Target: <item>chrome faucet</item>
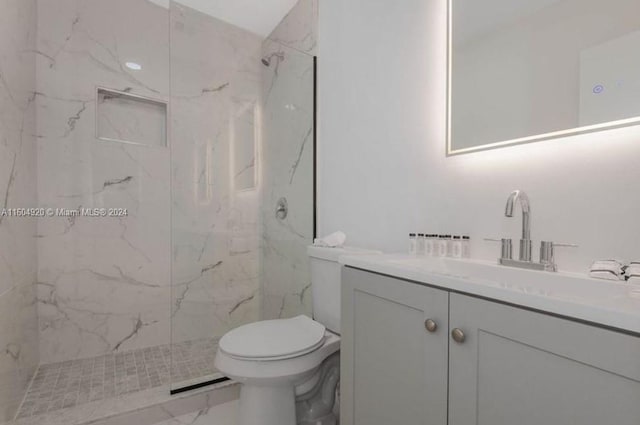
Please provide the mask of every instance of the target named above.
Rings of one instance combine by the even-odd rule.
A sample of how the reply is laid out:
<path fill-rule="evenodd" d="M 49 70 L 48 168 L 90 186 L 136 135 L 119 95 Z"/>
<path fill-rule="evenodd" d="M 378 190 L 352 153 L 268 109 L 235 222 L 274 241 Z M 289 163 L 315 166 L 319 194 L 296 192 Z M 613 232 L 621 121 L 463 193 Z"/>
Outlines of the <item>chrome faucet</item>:
<path fill-rule="evenodd" d="M 532 262 L 532 244 L 530 230 L 531 211 L 529 199 L 525 191 L 515 190 L 508 197 L 505 210 L 505 217 L 513 217 L 515 203 L 519 201 L 522 209 L 522 237 L 520 241 L 519 261 Z"/>
<path fill-rule="evenodd" d="M 505 209 L 505 216 L 511 218 L 514 214 L 514 210 L 516 203 L 520 203 L 522 210 L 522 237 L 520 241 L 520 245 L 519 260 L 512 259 L 512 239 L 484 239 L 493 242 L 500 242 L 502 246 L 501 251 L 501 256 L 498 261 L 500 265 L 534 270 L 557 271 L 557 266 L 555 262 L 554 247 L 576 247 L 576 245 L 570 244 L 561 244 L 545 241 L 541 242 L 540 255 L 540 262 L 537 263 L 532 261 L 532 246 L 530 225 L 531 223 L 531 210 L 529 198 L 525 192 L 518 190 L 514 190 L 508 197 Z"/>

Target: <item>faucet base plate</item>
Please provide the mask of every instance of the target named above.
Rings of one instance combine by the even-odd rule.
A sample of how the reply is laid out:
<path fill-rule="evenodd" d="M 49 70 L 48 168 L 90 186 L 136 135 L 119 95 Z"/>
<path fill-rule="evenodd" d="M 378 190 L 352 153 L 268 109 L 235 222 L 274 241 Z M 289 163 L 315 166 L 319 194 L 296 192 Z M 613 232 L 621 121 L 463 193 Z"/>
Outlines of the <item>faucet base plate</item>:
<path fill-rule="evenodd" d="M 500 265 L 511 267 L 531 270 L 544 271 L 556 272 L 557 270 L 555 265 L 551 264 L 536 263 L 532 262 L 502 258 L 498 260 Z"/>

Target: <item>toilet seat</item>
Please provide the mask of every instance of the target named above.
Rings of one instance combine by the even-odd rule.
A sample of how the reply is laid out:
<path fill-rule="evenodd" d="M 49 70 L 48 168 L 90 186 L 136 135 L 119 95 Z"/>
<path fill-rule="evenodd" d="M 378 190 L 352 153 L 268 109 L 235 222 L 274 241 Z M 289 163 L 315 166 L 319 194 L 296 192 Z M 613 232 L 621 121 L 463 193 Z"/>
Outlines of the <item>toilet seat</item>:
<path fill-rule="evenodd" d="M 279 319 L 256 322 L 239 327 L 225 334 L 219 343 L 219 350 L 230 357 L 241 360 L 268 361 L 283 360 L 302 356 L 320 348 L 325 343 L 325 326 L 306 316 L 302 315 L 289 319 Z"/>

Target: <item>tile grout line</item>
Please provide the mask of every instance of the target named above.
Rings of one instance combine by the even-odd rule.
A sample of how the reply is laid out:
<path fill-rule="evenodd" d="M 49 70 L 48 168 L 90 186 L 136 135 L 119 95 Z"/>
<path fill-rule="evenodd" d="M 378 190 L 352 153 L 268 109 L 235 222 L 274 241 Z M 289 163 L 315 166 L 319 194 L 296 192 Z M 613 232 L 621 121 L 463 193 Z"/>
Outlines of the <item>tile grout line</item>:
<path fill-rule="evenodd" d="M 24 393 L 21 401 L 14 415 L 13 416 L 12 422 L 16 420 L 18 416 L 21 411 L 27 397 L 35 379 L 41 366 L 40 363 L 37 368 L 35 370 L 29 382 Z"/>
<path fill-rule="evenodd" d="M 70 360 L 38 366 L 32 378 L 13 420 L 32 417 L 82 405 L 89 402 L 98 401 L 159 387 L 166 384 L 185 382 L 216 373 L 212 363 L 217 345 L 217 338 L 204 340 L 186 341 L 181 343 L 142 348 L 119 353 L 112 353 L 85 359 Z"/>

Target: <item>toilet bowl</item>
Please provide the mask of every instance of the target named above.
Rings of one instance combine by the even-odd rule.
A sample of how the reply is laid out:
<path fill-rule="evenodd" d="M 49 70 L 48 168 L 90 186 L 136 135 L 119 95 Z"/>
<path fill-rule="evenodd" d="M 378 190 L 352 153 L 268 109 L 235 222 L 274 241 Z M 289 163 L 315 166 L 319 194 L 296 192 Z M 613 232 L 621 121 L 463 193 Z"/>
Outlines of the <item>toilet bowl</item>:
<path fill-rule="evenodd" d="M 326 396 L 335 394 L 339 372 L 336 365 L 332 374 L 322 371 L 323 363 L 340 349 L 340 337 L 306 316 L 299 316 L 294 318 L 262 321 L 240 327 L 228 333 L 221 339 L 215 361 L 216 368 L 230 378 L 240 383 L 239 425 L 292 425 L 307 423 L 317 425 L 333 425 L 338 422 L 333 412 L 333 398 Z M 296 401 L 309 405 L 304 414 L 296 415 Z M 297 416 L 302 416 L 301 421 L 297 421 Z"/>
<path fill-rule="evenodd" d="M 241 384 L 239 406 L 239 425 L 337 425 L 339 401 L 336 396 L 339 382 L 340 314 L 341 269 L 338 261 L 340 256 L 377 253 L 353 248 L 324 248 L 312 246 L 307 249 L 310 259 L 312 303 L 314 320 L 304 315 L 288 319 L 266 320 L 238 327 L 224 335 L 220 340 L 215 365 L 220 372 Z"/>

